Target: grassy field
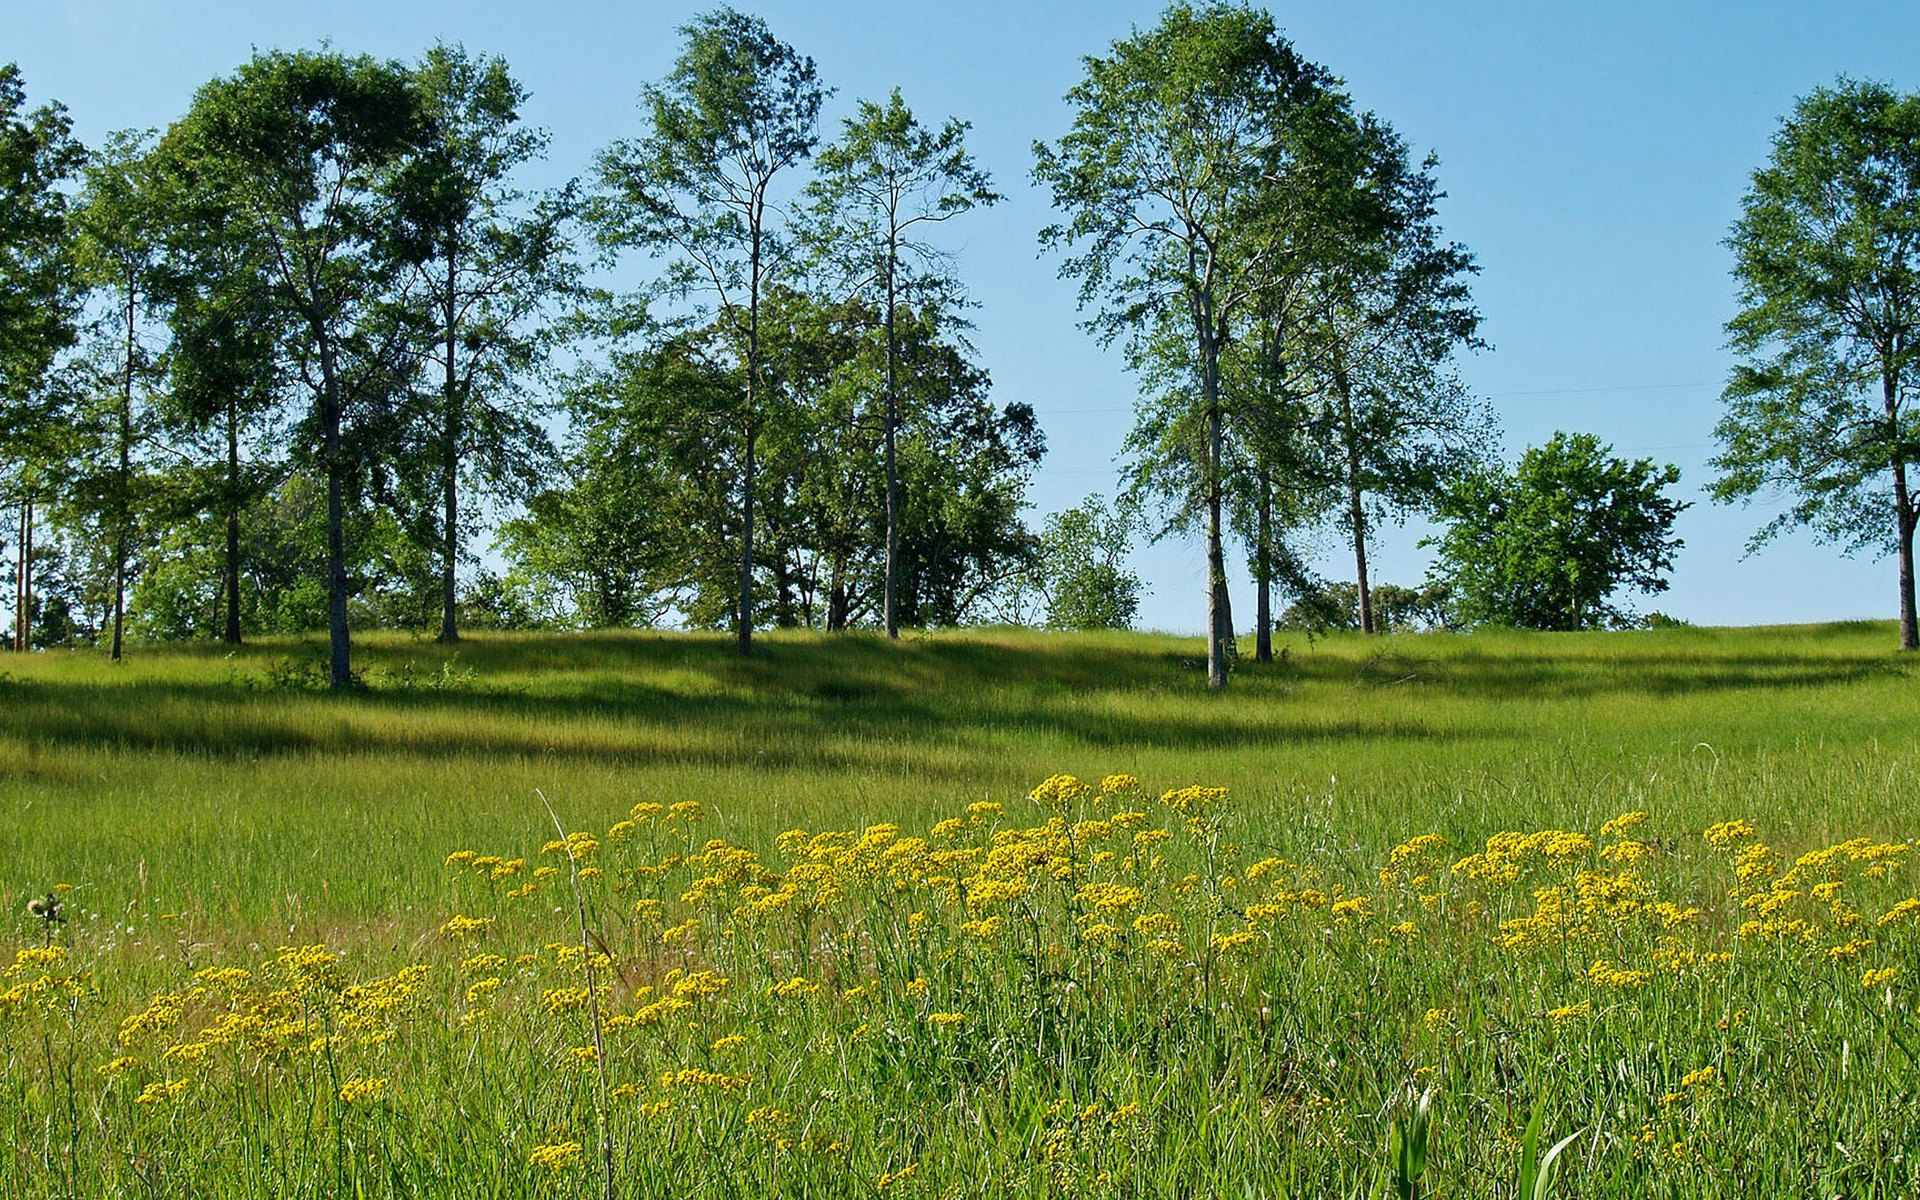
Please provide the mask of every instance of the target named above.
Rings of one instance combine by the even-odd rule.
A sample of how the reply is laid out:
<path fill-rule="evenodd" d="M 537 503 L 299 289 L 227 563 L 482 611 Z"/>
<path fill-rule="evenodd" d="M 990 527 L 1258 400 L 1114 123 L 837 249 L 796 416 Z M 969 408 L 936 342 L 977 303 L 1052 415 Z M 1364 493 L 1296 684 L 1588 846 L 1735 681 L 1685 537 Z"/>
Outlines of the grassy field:
<path fill-rule="evenodd" d="M 477 638 L 454 650 L 394 636 L 360 643 L 367 690 L 340 698 L 313 690 L 319 643 L 136 649 L 124 665 L 83 653 L 0 659 L 0 1092 L 0 1196 L 573 1195 L 618 1194 L 1516 1196 L 1550 1145 L 1572 1135 L 1542 1196 L 1910 1196 L 1920 1184 L 1920 1037 L 1909 990 L 1920 976 L 1916 823 L 1916 678 L 1888 626 L 1293 640 L 1280 664 L 1241 667 L 1226 695 L 1206 695 L 1199 642 L 1151 635 L 773 636 L 745 663 L 718 637 L 637 633 Z M 1394 1153 L 1418 1131 L 1419 1097 L 1431 1095 L 1431 1161 Z M 49 926 L 27 904 L 52 893 L 65 920 Z M 574 838 L 569 858 L 540 796 Z"/>

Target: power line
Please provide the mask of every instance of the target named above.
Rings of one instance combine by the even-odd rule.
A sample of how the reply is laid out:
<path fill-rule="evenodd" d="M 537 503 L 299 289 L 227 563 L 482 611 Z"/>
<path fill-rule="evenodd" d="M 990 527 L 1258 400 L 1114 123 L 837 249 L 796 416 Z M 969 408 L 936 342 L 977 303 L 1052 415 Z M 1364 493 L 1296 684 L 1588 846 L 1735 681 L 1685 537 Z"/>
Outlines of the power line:
<path fill-rule="evenodd" d="M 1629 385 L 1614 385 L 1590 387 L 1520 390 L 1484 393 L 1487 399 L 1538 396 L 1638 392 L 1692 389 L 1709 387 L 1720 388 L 1723 381 L 1704 381 L 1700 382 Z M 1035 414 L 1041 416 L 1106 414 L 1133 412 L 1132 406 L 1069 408 L 1035 408 Z"/>
<path fill-rule="evenodd" d="M 1723 386 L 1720 381 L 1696 383 L 1677 383 L 1529 390 L 1485 393 L 1487 398 L 1629 392 L 1684 389 Z"/>

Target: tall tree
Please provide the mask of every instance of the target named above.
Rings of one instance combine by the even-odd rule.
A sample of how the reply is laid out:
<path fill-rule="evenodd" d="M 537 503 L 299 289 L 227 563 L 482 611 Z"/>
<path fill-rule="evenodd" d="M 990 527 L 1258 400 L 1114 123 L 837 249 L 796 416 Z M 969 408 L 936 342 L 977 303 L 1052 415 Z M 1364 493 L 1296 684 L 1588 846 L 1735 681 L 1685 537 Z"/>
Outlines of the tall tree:
<path fill-rule="evenodd" d="M 151 133 L 124 132 L 113 135 L 87 167 L 85 188 L 75 217 L 79 261 L 86 279 L 109 296 L 114 360 L 109 370 L 115 400 L 110 441 L 115 461 L 100 505 L 113 546 L 111 659 L 122 658 L 129 562 L 135 519 L 133 499 L 136 434 L 144 434 L 146 395 L 136 407 L 136 392 L 144 392 L 155 378 L 158 359 L 142 342 L 143 318 L 151 318 L 164 286 L 159 279 L 165 242 L 160 217 L 165 210 L 148 156 Z"/>
<path fill-rule="evenodd" d="M 1850 552 L 1868 548 L 1897 553 L 1901 647 L 1920 649 L 1920 621 L 1916 620 L 1914 547 L 1917 512 L 1908 471 L 1920 451 L 1920 424 L 1914 409 L 1920 356 L 1920 94 L 1899 95 L 1884 84 L 1844 80 L 1803 97 L 1776 134 L 1768 163 L 1756 171 L 1727 245 L 1734 251 L 1741 310 L 1728 325 L 1731 347 L 1741 358 L 1723 395 L 1716 500 L 1750 502 L 1756 495 L 1785 492 L 1795 502 L 1754 534 L 1750 552 L 1784 529 L 1801 525 Z"/>
<path fill-rule="evenodd" d="M 895 88 L 885 105 L 862 100 L 855 115 L 845 119 L 841 139 L 818 154 L 816 178 L 810 187 L 824 251 L 859 290 L 875 289 L 881 302 L 885 353 L 883 382 L 883 467 L 885 479 L 886 528 L 883 622 L 888 638 L 898 637 L 901 500 L 897 442 L 901 426 L 897 316 L 902 299 L 921 304 L 951 302 L 957 288 L 937 247 L 923 239 L 926 228 L 1002 198 L 991 190 L 989 175 L 974 165 L 963 144 L 968 124 L 951 118 L 937 131 L 921 126 Z"/>
<path fill-rule="evenodd" d="M 377 317 L 400 269 L 384 245 L 393 220 L 392 201 L 383 185 L 418 143 L 418 111 L 406 71 L 397 64 L 329 53 L 273 53 L 256 56 L 229 78 L 214 80 L 199 91 L 189 112 L 164 138 L 160 150 L 200 222 L 218 225 L 219 241 L 240 240 L 256 251 L 246 259 L 267 266 L 257 285 L 275 317 L 277 346 L 308 394 L 302 448 L 325 479 L 327 510 L 327 598 L 330 684 L 337 689 L 352 684 L 348 622 L 347 505 L 366 448 L 346 435 L 365 408 L 390 402 L 396 387 L 394 333 Z"/>
<path fill-rule="evenodd" d="M 550 452 L 534 390 L 520 385 L 539 359 L 544 343 L 536 321 L 542 311 L 574 290 L 576 268 L 564 227 L 572 208 L 571 188 L 534 202 L 508 185 L 513 171 L 545 153 L 546 134 L 520 125 L 519 108 L 527 96 L 500 57 L 469 57 L 463 48 L 441 44 L 430 49 L 411 74 L 422 121 L 421 148 L 395 181 L 409 257 L 419 261 L 417 281 L 429 335 L 422 339 L 435 399 L 424 425 L 439 507 L 440 641 L 458 641 L 456 574 L 462 540 L 460 483 L 467 471 L 494 489 L 523 494 L 530 490 Z"/>
<path fill-rule="evenodd" d="M 78 339 L 75 323 L 81 301 L 68 225 L 68 194 L 61 184 L 73 177 L 85 160 L 85 149 L 74 139 L 65 109 L 56 102 L 27 110 L 24 84 L 14 63 L 0 66 L 0 483 L 6 483 L 19 508 L 15 594 L 15 649 L 26 650 L 31 642 L 33 509 L 44 485 L 45 440 L 53 421 L 53 395 L 45 384 L 56 358 Z"/>
<path fill-rule="evenodd" d="M 162 195 L 182 208 L 167 217 L 167 267 L 160 280 L 170 328 L 162 418 L 186 460 L 171 472 L 176 486 L 162 491 L 177 512 L 176 526 L 209 509 L 218 517 L 224 534 L 219 573 L 220 637 L 233 646 L 243 641 L 245 518 L 284 475 L 279 456 L 267 448 L 284 443 L 283 401 L 293 369 L 280 353 L 283 318 L 271 281 L 272 263 L 267 246 L 227 227 L 214 212 L 193 213 L 196 205 L 212 201 L 185 197 L 176 190 Z M 164 628 L 180 629 L 179 622 L 166 622 Z"/>
<path fill-rule="evenodd" d="M 1343 496 L 1344 518 L 1353 549 L 1361 630 L 1376 633 L 1367 557 L 1369 526 L 1374 506 L 1389 515 L 1432 505 L 1442 480 L 1462 474 L 1486 448 L 1493 422 L 1488 408 L 1471 400 L 1445 366 L 1458 349 L 1478 347 L 1478 315 L 1471 302 L 1468 279 L 1477 270 L 1467 249 L 1443 238 L 1436 221 L 1439 192 L 1431 156 L 1416 166 L 1403 139 L 1369 113 L 1348 126 L 1337 152 L 1326 156 L 1352 184 L 1337 192 L 1348 201 L 1329 215 L 1333 247 L 1311 279 L 1295 339 L 1298 356 L 1315 377 L 1319 401 L 1316 425 L 1332 450 L 1329 479 Z"/>
<path fill-rule="evenodd" d="M 1138 352 L 1148 352 L 1171 314 L 1183 326 L 1196 386 L 1175 393 L 1196 408 L 1194 427 L 1197 489 L 1206 527 L 1209 686 L 1224 687 L 1232 630 L 1221 533 L 1228 458 L 1219 361 L 1242 312 L 1270 284 L 1290 250 L 1287 221 L 1277 219 L 1274 182 L 1303 154 L 1306 127 L 1340 103 L 1325 72 L 1299 57 L 1264 12 L 1219 4 L 1197 9 L 1182 3 L 1169 8 L 1157 26 L 1114 44 L 1108 57 L 1086 59 L 1086 77 L 1067 94 L 1074 124 L 1056 146 L 1037 144 L 1035 178 L 1052 189 L 1054 205 L 1070 214 L 1068 222 L 1043 231 L 1042 244 L 1069 252 L 1061 272 L 1082 281 L 1081 303 L 1103 305 L 1088 325 L 1106 341 L 1124 337 Z"/>
<path fill-rule="evenodd" d="M 605 245 L 643 247 L 672 261 L 666 284 L 683 297 L 703 293 L 711 298 L 729 335 L 745 386 L 736 426 L 740 452 L 738 585 L 735 615 L 739 652 L 750 652 L 754 619 L 756 452 L 761 431 L 759 315 L 763 292 L 790 250 L 777 182 L 810 155 L 817 141 L 818 114 L 825 95 L 812 61 L 773 37 L 762 20 L 722 7 L 681 28 L 686 45 L 666 80 L 642 93 L 651 128 L 645 138 L 613 144 L 597 162 L 601 191 L 592 207 Z"/>

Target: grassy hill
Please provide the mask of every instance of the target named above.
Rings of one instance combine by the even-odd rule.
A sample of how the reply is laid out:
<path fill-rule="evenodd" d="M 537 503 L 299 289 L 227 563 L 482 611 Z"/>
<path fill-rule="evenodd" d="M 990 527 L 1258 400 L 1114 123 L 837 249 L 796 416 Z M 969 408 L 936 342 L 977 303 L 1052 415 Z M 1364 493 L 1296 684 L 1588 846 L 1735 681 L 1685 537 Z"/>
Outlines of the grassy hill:
<path fill-rule="evenodd" d="M 571 824 L 603 828 L 639 799 L 702 800 L 718 833 L 762 845 L 783 829 L 919 821 L 978 800 L 1012 800 L 1052 773 L 1133 773 L 1152 787 L 1223 785 L 1264 820 L 1274 854 L 1339 842 L 1361 859 L 1420 831 L 1468 844 L 1506 827 L 1592 826 L 1621 810 L 1644 807 L 1687 829 L 1732 816 L 1753 817 L 1788 845 L 1905 833 L 1920 794 L 1913 666 L 1884 624 L 1603 633 L 1291 637 L 1278 664 L 1242 663 L 1224 695 L 1206 693 L 1200 641 L 1159 635 L 966 631 L 903 638 L 771 634 L 742 662 L 724 636 L 640 632 L 477 636 L 453 649 L 398 635 L 359 639 L 356 662 L 369 688 L 345 697 L 314 690 L 323 657 L 317 640 L 135 648 L 122 665 L 83 651 L 0 659 L 0 900 L 6 909 L 55 880 L 85 883 L 105 911 L 137 902 L 210 905 L 242 924 L 384 915 L 439 886 L 439 860 L 451 847 L 535 840 L 548 825 L 537 788 Z"/>

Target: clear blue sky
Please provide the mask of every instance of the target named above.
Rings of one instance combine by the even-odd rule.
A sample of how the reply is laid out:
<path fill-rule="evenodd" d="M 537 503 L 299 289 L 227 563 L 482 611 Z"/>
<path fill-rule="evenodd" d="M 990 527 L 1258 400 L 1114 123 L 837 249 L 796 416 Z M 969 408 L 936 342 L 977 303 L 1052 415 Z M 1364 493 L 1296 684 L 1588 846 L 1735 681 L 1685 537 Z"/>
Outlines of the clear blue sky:
<path fill-rule="evenodd" d="M 1699 623 L 1736 624 L 1894 616 L 1893 562 L 1848 558 L 1796 535 L 1743 562 L 1743 542 L 1772 510 L 1716 507 L 1704 498 L 1733 291 L 1723 239 L 1748 178 L 1795 97 L 1844 73 L 1920 88 L 1920 5 L 1853 0 L 1563 5 L 1526 0 L 1274 4 L 1276 19 L 1302 52 L 1344 78 L 1355 100 L 1440 157 L 1446 230 L 1475 251 L 1483 271 L 1475 288 L 1491 348 L 1464 363 L 1464 378 L 1499 410 L 1509 456 L 1561 429 L 1595 432 L 1625 453 L 1677 463 L 1693 507 L 1680 518 L 1684 540 L 1670 592 L 1644 604 Z M 1077 328 L 1074 292 L 1037 253 L 1035 231 L 1051 218 L 1046 198 L 1028 182 L 1031 142 L 1059 136 L 1069 116 L 1059 97 L 1080 76 L 1080 59 L 1158 16 L 1154 2 L 739 3 L 817 63 L 832 87 L 831 128 L 855 100 L 899 88 L 923 120 L 955 115 L 973 123 L 972 146 L 1009 201 L 954 225 L 961 270 L 978 302 L 976 341 L 1002 400 L 1026 400 L 1040 410 L 1052 447 L 1032 495 L 1043 512 L 1111 486 L 1135 391 L 1114 354 L 1100 350 Z M 533 96 L 524 114 L 554 134 L 543 184 L 583 173 L 597 148 L 638 130 L 637 90 L 666 71 L 677 50 L 676 26 L 711 4 L 683 3 L 224 3 L 54 1 L 10 6 L 0 58 L 18 62 L 33 101 L 60 99 L 89 143 L 115 128 L 163 126 L 183 112 L 195 88 L 261 49 L 319 46 L 409 59 L 437 38 L 505 56 Z M 1196 546 L 1170 541 L 1135 554 L 1151 589 L 1142 624 L 1194 632 L 1203 626 L 1202 559 Z M 1414 584 L 1425 570 L 1416 530 L 1388 531 L 1378 551 L 1374 578 Z M 1350 576 L 1350 558 L 1330 536 L 1322 566 L 1333 578 Z M 1236 611 L 1251 619 L 1243 562 L 1234 562 Z"/>

